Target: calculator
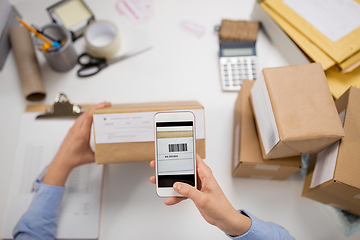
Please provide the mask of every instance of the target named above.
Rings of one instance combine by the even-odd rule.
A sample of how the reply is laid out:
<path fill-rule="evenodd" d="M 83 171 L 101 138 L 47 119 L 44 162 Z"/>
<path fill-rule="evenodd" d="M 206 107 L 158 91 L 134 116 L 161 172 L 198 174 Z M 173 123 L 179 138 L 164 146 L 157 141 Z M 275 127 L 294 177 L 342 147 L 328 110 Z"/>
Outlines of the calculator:
<path fill-rule="evenodd" d="M 222 89 L 225 91 L 240 91 L 243 80 L 256 80 L 258 72 L 258 63 L 256 53 L 255 45 L 256 41 L 220 41 L 219 62 L 220 60 L 220 70 Z"/>

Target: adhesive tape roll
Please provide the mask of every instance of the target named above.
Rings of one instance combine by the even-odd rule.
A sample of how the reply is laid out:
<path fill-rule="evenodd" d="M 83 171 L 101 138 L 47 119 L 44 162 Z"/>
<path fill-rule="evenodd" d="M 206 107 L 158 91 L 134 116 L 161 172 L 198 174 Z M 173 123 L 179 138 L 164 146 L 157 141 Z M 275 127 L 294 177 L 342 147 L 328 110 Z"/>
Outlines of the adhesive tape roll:
<path fill-rule="evenodd" d="M 120 47 L 120 42 L 118 30 L 115 24 L 109 21 L 103 20 L 98 20 L 100 21 L 95 21 L 90 24 L 85 31 L 84 36 L 85 34 L 86 47 L 88 52 L 95 57 L 102 58 L 109 58 L 115 55 L 118 51 Z"/>

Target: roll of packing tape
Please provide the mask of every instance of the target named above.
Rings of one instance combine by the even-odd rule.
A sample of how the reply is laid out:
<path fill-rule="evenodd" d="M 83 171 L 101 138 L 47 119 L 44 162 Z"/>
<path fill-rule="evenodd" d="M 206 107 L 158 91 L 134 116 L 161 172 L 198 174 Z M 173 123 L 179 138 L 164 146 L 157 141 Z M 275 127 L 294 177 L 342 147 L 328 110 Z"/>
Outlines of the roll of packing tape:
<path fill-rule="evenodd" d="M 85 31 L 85 38 L 87 51 L 93 56 L 99 58 L 110 58 L 115 55 L 118 51 L 120 47 L 120 40 L 118 30 L 115 24 L 109 21 L 103 20 L 94 21 L 89 25 Z"/>

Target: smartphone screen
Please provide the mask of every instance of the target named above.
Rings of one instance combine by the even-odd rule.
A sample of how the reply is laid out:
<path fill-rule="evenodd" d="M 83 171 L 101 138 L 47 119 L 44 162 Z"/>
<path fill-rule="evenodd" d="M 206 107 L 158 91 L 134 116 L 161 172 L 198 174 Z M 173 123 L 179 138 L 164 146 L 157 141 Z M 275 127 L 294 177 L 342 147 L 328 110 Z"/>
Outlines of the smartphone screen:
<path fill-rule="evenodd" d="M 178 121 L 176 122 L 156 122 L 157 157 L 158 187 L 161 188 L 167 188 L 172 187 L 175 182 L 183 182 L 195 186 L 195 182 L 194 135 L 194 121 Z"/>

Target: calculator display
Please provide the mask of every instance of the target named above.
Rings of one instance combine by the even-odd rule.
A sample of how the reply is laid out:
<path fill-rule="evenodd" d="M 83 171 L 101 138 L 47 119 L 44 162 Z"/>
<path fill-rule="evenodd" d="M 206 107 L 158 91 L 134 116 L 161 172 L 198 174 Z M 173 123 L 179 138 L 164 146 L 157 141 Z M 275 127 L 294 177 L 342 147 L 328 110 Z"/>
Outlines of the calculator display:
<path fill-rule="evenodd" d="M 227 57 L 238 56 L 251 55 L 255 55 L 253 49 L 254 48 L 225 48 L 223 49 L 222 50 L 222 56 Z"/>

